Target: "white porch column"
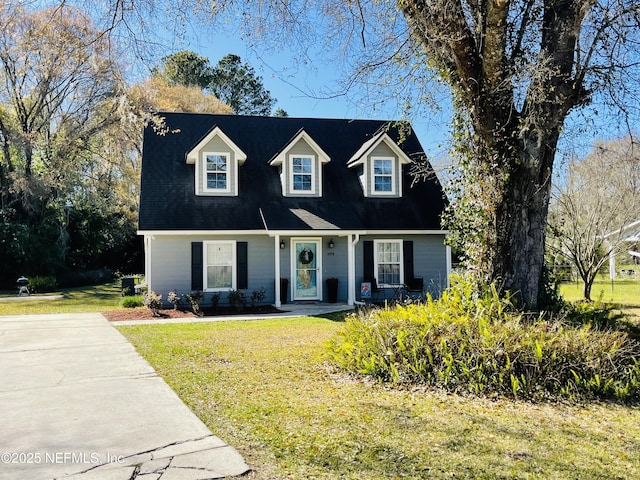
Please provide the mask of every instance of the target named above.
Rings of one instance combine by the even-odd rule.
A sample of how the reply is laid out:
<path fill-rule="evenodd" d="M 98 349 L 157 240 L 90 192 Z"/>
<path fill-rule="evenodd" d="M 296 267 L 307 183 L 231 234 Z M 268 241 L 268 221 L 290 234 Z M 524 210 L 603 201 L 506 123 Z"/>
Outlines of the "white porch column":
<path fill-rule="evenodd" d="M 355 266 L 355 248 L 359 241 L 359 234 L 348 234 L 348 298 L 347 303 L 351 306 L 355 304 L 356 298 Z"/>
<path fill-rule="evenodd" d="M 276 234 L 274 238 L 275 264 L 274 274 L 275 276 L 275 308 L 281 308 L 280 292 L 281 288 L 280 283 L 280 279 L 281 275 L 280 270 L 280 236 Z"/>
<path fill-rule="evenodd" d="M 145 267 L 144 269 L 145 279 L 144 281 L 147 286 L 147 293 L 152 291 L 151 281 L 152 277 L 151 264 L 152 266 L 151 257 L 151 251 L 152 235 L 144 235 L 144 245 Z"/>
<path fill-rule="evenodd" d="M 447 271 L 446 280 L 446 288 L 450 288 L 450 283 L 451 279 L 450 279 L 452 272 L 452 253 L 450 245 L 446 245 L 446 273 Z"/>
<path fill-rule="evenodd" d="M 354 255 L 353 238 L 351 234 L 348 235 L 348 294 L 347 305 L 354 305 L 355 295 L 355 275 L 354 266 L 355 268 Z"/>
<path fill-rule="evenodd" d="M 609 254 L 609 259 L 610 279 L 612 281 L 614 281 L 616 277 L 616 264 L 615 255 L 612 249 Z"/>

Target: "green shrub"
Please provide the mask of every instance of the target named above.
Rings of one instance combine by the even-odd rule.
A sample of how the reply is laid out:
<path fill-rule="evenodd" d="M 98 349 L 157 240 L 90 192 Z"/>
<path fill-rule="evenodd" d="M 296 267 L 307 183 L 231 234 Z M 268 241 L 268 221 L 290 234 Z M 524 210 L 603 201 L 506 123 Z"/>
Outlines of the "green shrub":
<path fill-rule="evenodd" d="M 426 304 L 401 306 L 391 309 L 377 310 L 348 318 L 345 328 L 328 344 L 327 355 L 332 363 L 350 372 L 374 376 L 381 381 L 426 384 L 443 388 L 453 392 L 492 396 L 506 396 L 533 400 L 560 399 L 579 401 L 595 397 L 638 400 L 640 392 L 640 345 L 622 332 L 613 330 L 597 330 L 590 324 L 575 326 L 540 315 L 531 319 L 515 311 L 510 301 L 500 298 L 494 287 L 478 294 L 468 283 L 458 281 L 437 301 L 428 296 Z"/>
<path fill-rule="evenodd" d="M 153 316 L 159 316 L 162 308 L 162 295 L 158 295 L 153 291 L 147 293 L 144 297 L 144 305 L 151 310 L 152 310 Z"/>
<path fill-rule="evenodd" d="M 217 309 L 221 296 L 220 292 L 214 292 L 211 297 L 211 305 L 213 309 Z"/>
<path fill-rule="evenodd" d="M 179 294 L 174 291 L 170 291 L 168 294 L 168 301 L 173 304 L 175 310 L 179 309 L 182 305 L 183 299 L 183 295 Z"/>
<path fill-rule="evenodd" d="M 250 298 L 251 304 L 252 307 L 256 307 L 259 304 L 263 302 L 265 297 L 266 297 L 266 292 L 263 286 L 261 288 L 257 290 L 253 290 Z"/>
<path fill-rule="evenodd" d="M 572 325 L 591 325 L 594 329 L 601 330 L 608 330 L 617 328 L 620 320 L 624 318 L 623 314 L 615 311 L 615 307 L 604 303 L 600 300 L 594 302 L 580 301 L 573 303 L 567 303 L 561 313 L 564 315 L 566 322 Z"/>
<path fill-rule="evenodd" d="M 121 299 L 120 304 L 123 308 L 135 308 L 144 306 L 144 298 L 141 296 L 126 296 Z"/>
<path fill-rule="evenodd" d="M 55 277 L 49 276 L 36 276 L 29 279 L 29 288 L 31 293 L 43 293 L 55 291 L 57 286 L 57 282 Z"/>
<path fill-rule="evenodd" d="M 112 271 L 106 268 L 101 268 L 101 269 L 67 272 L 63 274 L 60 281 L 60 285 L 67 288 L 102 284 L 110 282 L 114 280 L 114 276 Z"/>
<path fill-rule="evenodd" d="M 234 307 L 238 311 L 243 311 L 246 307 L 247 302 L 246 295 L 243 291 L 239 290 L 230 290 L 228 294 L 228 300 L 230 305 Z"/>
<path fill-rule="evenodd" d="M 193 313 L 199 316 L 202 316 L 201 305 L 204 299 L 204 295 L 201 291 L 197 290 L 186 295 L 187 299 L 191 306 Z"/>

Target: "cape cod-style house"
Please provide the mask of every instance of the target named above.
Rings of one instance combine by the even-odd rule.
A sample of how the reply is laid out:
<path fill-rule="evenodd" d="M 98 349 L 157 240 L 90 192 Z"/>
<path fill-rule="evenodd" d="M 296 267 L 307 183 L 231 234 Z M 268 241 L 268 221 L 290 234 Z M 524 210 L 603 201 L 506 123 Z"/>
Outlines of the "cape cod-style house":
<path fill-rule="evenodd" d="M 338 280 L 337 301 L 351 305 L 360 300 L 362 283 L 372 283 L 377 293 L 392 297 L 399 286 L 410 285 L 436 295 L 447 286 L 451 260 L 440 218 L 447 202 L 435 173 L 419 180 L 410 174 L 411 163 L 426 161 L 423 150 L 413 131 L 391 121 L 265 117 L 180 113 L 162 113 L 165 125 L 161 132 L 149 125 L 144 132 L 139 221 L 139 234 L 144 236 L 146 281 L 148 289 L 167 297 L 168 291 L 186 292 L 201 290 L 206 295 L 221 291 L 223 302 L 229 290 L 265 291 L 264 301 L 280 307 L 281 302 L 327 301 L 327 279 Z"/>

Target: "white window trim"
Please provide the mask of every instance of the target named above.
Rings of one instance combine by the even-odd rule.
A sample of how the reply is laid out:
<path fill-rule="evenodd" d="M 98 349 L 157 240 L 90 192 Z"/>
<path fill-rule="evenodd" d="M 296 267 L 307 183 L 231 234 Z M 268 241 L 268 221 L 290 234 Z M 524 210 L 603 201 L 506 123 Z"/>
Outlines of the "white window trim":
<path fill-rule="evenodd" d="M 395 243 L 399 244 L 400 259 L 399 260 L 399 284 L 405 284 L 404 273 L 404 262 L 403 239 L 378 239 L 374 241 L 374 275 L 379 286 L 384 287 L 393 286 L 389 284 L 380 283 L 378 276 L 378 266 L 379 268 L 378 253 L 379 245 L 389 243 Z"/>
<path fill-rule="evenodd" d="M 202 173 L 202 191 L 205 193 L 231 193 L 233 190 L 231 186 L 233 182 L 237 181 L 235 177 L 237 176 L 232 173 L 236 170 L 233 166 L 233 164 L 231 152 L 218 152 L 208 151 L 202 153 L 200 164 L 200 168 Z M 208 187 L 207 176 L 208 173 L 207 168 L 207 155 L 227 157 L 227 170 L 226 172 L 227 180 L 225 189 L 212 188 Z"/>
<path fill-rule="evenodd" d="M 321 181 L 320 173 L 318 170 L 317 160 L 314 155 L 290 153 L 288 157 L 288 176 L 289 186 L 288 190 L 290 196 L 314 196 L 318 195 L 317 186 Z M 294 190 L 294 177 L 293 164 L 294 158 L 307 158 L 311 160 L 311 190 Z"/>
<path fill-rule="evenodd" d="M 370 177 L 369 188 L 371 196 L 391 196 L 395 197 L 400 195 L 397 189 L 397 185 L 399 184 L 397 159 L 395 157 L 387 156 L 370 156 L 369 168 L 370 172 L 369 177 Z M 391 191 L 385 191 L 383 192 L 375 190 L 375 173 L 374 164 L 376 160 L 390 160 L 392 165 L 391 180 Z"/>
<path fill-rule="evenodd" d="M 208 292 L 215 292 L 217 291 L 224 292 L 237 289 L 237 245 L 235 240 L 217 240 L 215 241 L 207 241 L 203 242 L 203 291 Z M 232 285 L 230 288 L 226 287 L 218 288 L 208 288 L 208 250 L 210 246 L 223 245 L 232 245 L 232 257 L 231 261 L 232 271 Z"/>

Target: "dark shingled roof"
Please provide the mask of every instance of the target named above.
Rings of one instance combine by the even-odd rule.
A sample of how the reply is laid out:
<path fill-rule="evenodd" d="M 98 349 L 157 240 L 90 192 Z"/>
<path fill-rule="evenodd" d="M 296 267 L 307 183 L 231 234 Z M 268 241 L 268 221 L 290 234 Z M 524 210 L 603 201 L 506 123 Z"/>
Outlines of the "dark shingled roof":
<path fill-rule="evenodd" d="M 440 230 L 440 215 L 447 204 L 440 184 L 433 174 L 427 181 L 419 181 L 412 188 L 408 165 L 403 166 L 403 199 L 365 198 L 358 176 L 358 168 L 347 168 L 347 162 L 361 146 L 390 122 L 366 120 L 315 119 L 179 113 L 163 113 L 169 132 L 161 136 L 150 127 L 145 128 L 142 166 L 139 229 L 143 231 L 156 230 L 264 230 L 265 221 L 269 230 Z M 205 137 L 217 125 L 247 156 L 247 160 L 239 169 L 239 196 L 195 196 L 195 165 L 186 163 L 185 155 Z M 331 161 L 323 166 L 322 198 L 283 197 L 278 167 L 268 165 L 270 161 L 302 129 L 330 156 Z M 399 145 L 411 159 L 425 155 L 415 134 L 411 133 Z M 388 133 L 395 141 L 398 133 L 392 126 Z"/>

